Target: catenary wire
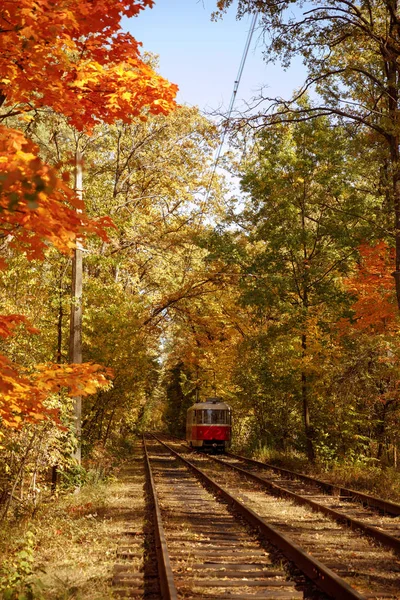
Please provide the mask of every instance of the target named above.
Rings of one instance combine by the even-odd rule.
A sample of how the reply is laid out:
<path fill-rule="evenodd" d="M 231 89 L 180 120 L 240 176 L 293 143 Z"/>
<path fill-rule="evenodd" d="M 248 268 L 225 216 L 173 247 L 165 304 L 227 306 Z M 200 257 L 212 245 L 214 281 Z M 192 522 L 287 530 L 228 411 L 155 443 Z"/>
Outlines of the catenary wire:
<path fill-rule="evenodd" d="M 254 13 L 241 60 L 236 79 L 234 83 L 233 91 L 227 113 L 225 126 L 222 135 L 221 140 L 215 159 L 209 183 L 207 189 L 205 202 L 207 202 L 211 189 L 211 188 L 222 150 L 229 124 L 229 120 L 232 113 L 238 90 L 251 43 L 258 17 L 258 12 Z"/>
<path fill-rule="evenodd" d="M 221 139 L 213 165 L 212 170 L 206 191 L 204 200 L 200 204 L 199 218 L 196 229 L 200 227 L 202 219 L 202 215 L 203 209 L 207 204 L 218 164 L 221 154 L 224 142 L 229 125 L 229 120 L 232 113 L 243 72 L 250 47 L 252 38 L 254 33 L 259 12 L 255 12 L 253 15 L 249 31 L 247 37 L 242 56 L 238 71 L 234 85 L 232 94 L 229 105 L 224 129 L 222 133 Z M 193 245 L 191 245 L 185 259 L 185 265 L 188 266 L 192 255 Z"/>

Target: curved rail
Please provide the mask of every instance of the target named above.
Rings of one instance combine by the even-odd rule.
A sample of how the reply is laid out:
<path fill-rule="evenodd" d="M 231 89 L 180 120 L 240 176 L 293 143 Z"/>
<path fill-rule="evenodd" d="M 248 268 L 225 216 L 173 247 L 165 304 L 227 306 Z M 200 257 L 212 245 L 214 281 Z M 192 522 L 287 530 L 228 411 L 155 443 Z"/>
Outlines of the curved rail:
<path fill-rule="evenodd" d="M 163 600 L 178 600 L 172 569 L 170 563 L 167 545 L 156 491 L 145 440 L 143 435 L 143 445 L 145 458 L 145 462 L 150 488 L 152 499 L 154 504 L 155 526 L 156 550 L 159 575 L 161 592 Z"/>
<path fill-rule="evenodd" d="M 190 468 L 200 479 L 245 518 L 245 520 L 258 530 L 262 535 L 282 551 L 285 556 L 290 560 L 320 589 L 332 597 L 341 600 L 366 600 L 365 596 L 359 593 L 320 561 L 311 556 L 287 536 L 271 525 L 223 488 L 201 470 L 196 467 L 177 452 L 156 436 L 152 434 L 155 439 L 162 444 L 174 455 Z"/>
<path fill-rule="evenodd" d="M 287 475 L 289 478 L 296 479 L 317 485 L 327 492 L 333 495 L 337 492 L 339 496 L 343 496 L 350 497 L 370 507 L 378 509 L 390 515 L 396 516 L 400 516 L 400 504 L 389 501 L 361 492 L 348 488 L 342 486 L 338 486 L 313 477 L 266 463 L 232 453 L 226 451 L 226 455 L 236 459 L 244 460 L 262 468 L 269 469 L 279 474 Z"/>

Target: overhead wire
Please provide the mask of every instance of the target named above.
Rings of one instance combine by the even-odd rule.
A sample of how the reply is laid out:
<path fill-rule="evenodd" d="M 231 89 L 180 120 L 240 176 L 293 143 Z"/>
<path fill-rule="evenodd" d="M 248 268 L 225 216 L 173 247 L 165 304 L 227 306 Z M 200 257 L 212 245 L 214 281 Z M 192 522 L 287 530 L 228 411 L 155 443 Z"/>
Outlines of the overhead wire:
<path fill-rule="evenodd" d="M 208 183 L 204 200 L 200 204 L 200 210 L 199 214 L 200 218 L 197 224 L 197 228 L 199 228 L 201 224 L 203 211 L 203 207 L 205 207 L 208 201 L 215 175 L 227 132 L 229 127 L 229 122 L 234 106 L 237 94 L 244 69 L 258 17 L 258 11 L 253 14 L 253 15 L 240 63 L 236 78 L 234 82 L 233 90 L 226 116 L 225 125 L 222 134 L 221 139 L 214 161 L 210 178 Z M 193 245 L 191 245 L 185 260 L 186 266 L 189 264 L 193 249 Z"/>
<path fill-rule="evenodd" d="M 208 201 L 219 160 L 220 158 L 226 135 L 229 125 L 229 120 L 231 116 L 242 76 L 253 36 L 255 29 L 259 12 L 255 12 L 253 15 L 250 27 L 243 52 L 236 79 L 234 82 L 233 90 L 226 117 L 225 125 L 222 134 L 221 139 L 214 162 L 206 193 L 204 200 L 200 203 L 199 220 L 196 227 L 194 229 L 200 228 L 203 214 L 203 207 L 205 207 Z M 189 267 L 194 246 L 193 242 L 189 247 L 188 252 L 184 258 L 185 267 L 183 274 L 182 285 L 185 279 L 186 272 Z M 198 399 L 198 395 L 199 391 L 196 385 L 196 402 Z M 214 388 L 216 394 L 215 377 L 215 371 L 214 374 Z"/>
<path fill-rule="evenodd" d="M 207 201 L 210 193 L 215 174 L 221 154 L 229 124 L 229 120 L 231 116 L 235 102 L 240 83 L 250 47 L 250 46 L 257 22 L 258 12 L 253 13 L 252 20 L 245 45 L 238 71 L 234 85 L 232 94 L 226 117 L 225 126 L 222 134 L 220 144 L 215 159 L 209 183 L 207 189 L 205 202 Z"/>

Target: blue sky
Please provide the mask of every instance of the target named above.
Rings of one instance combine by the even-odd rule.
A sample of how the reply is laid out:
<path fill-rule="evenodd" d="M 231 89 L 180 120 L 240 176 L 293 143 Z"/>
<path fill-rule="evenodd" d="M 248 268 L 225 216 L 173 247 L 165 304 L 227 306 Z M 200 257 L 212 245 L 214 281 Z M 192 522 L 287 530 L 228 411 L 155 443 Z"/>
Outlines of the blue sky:
<path fill-rule="evenodd" d="M 222 20 L 211 22 L 211 13 L 215 8 L 216 0 L 157 0 L 154 8 L 143 11 L 138 18 L 123 21 L 124 28 L 132 33 L 137 40 L 143 42 L 143 49 L 159 55 L 161 74 L 179 86 L 180 90 L 178 102 L 197 106 L 208 113 L 228 108 L 251 21 L 250 15 L 237 22 L 235 5 Z M 260 39 L 260 30 L 255 31 L 235 103 L 235 109 L 240 109 L 256 95 L 258 90 L 264 85 L 268 86 L 268 95 L 275 96 L 290 97 L 293 90 L 300 85 L 304 77 L 304 72 L 299 62 L 287 72 L 283 71 L 279 65 L 267 65 L 262 59 L 262 43 Z"/>

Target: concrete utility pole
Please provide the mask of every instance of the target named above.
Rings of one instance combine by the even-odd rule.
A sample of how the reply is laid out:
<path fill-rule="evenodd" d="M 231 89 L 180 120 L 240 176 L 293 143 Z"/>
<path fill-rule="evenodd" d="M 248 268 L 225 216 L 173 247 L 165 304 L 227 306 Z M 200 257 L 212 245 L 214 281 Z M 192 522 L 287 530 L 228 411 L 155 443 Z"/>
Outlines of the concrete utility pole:
<path fill-rule="evenodd" d="M 71 313 L 70 326 L 69 362 L 82 364 L 82 247 L 78 239 L 74 253 L 72 265 Z M 81 464 L 81 428 L 82 400 L 81 396 L 74 397 L 74 409 L 75 431 L 78 442 L 77 448 L 74 454 L 74 458 Z M 82 200 L 83 194 L 82 155 L 77 147 L 76 153 L 75 170 L 75 191 L 78 197 Z"/>

